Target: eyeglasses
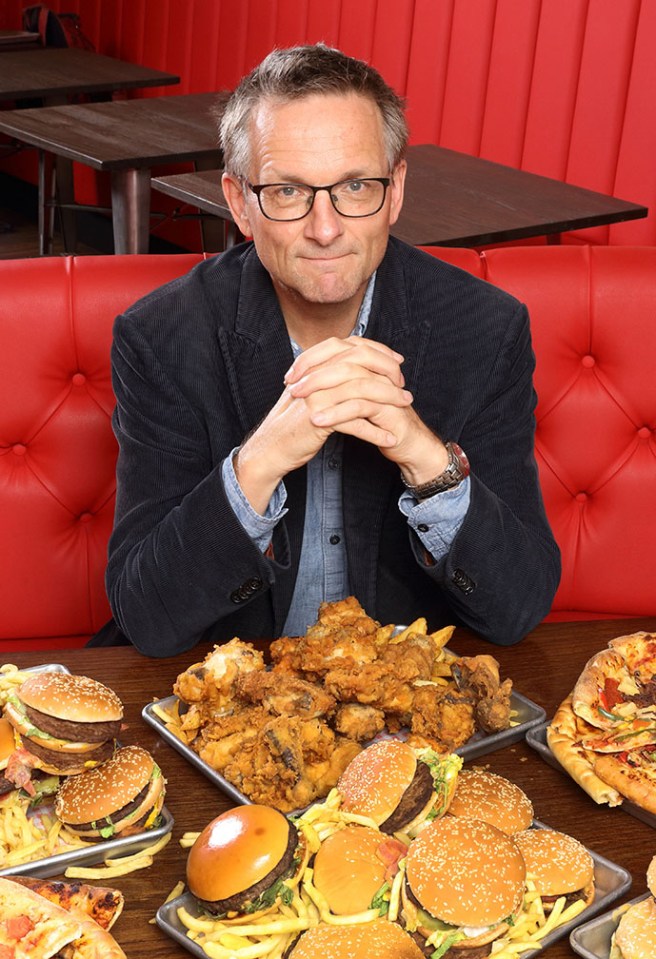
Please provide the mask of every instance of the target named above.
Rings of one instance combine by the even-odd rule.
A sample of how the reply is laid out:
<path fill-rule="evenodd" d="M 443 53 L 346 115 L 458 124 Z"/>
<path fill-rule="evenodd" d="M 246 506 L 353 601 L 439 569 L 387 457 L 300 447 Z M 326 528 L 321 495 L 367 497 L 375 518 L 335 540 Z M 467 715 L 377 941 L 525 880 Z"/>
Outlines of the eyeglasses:
<path fill-rule="evenodd" d="M 344 180 L 327 186 L 313 186 L 297 183 L 279 183 L 254 185 L 246 180 L 246 185 L 257 197 L 260 209 L 266 218 L 276 221 L 290 221 L 299 220 L 310 214 L 317 192 L 327 191 L 336 212 L 343 216 L 355 218 L 372 216 L 381 210 L 385 200 L 387 189 L 391 181 L 389 177 L 368 177 Z"/>

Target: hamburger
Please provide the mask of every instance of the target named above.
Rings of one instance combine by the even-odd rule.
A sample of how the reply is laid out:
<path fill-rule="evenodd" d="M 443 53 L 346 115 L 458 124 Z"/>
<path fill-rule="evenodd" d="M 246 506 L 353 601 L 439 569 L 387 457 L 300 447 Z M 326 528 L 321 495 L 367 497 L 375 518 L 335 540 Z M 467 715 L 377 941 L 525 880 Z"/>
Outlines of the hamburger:
<path fill-rule="evenodd" d="M 513 838 L 487 823 L 477 820 L 446 817 L 428 824 L 409 846 L 406 864 L 406 880 L 402 890 L 402 915 L 407 932 L 420 934 L 427 955 L 439 955 L 441 959 L 464 959 L 488 955 L 492 941 L 502 937 L 523 907 L 526 871 L 522 855 Z"/>
<path fill-rule="evenodd" d="M 398 861 L 407 854 L 407 846 L 396 839 L 391 838 L 377 830 L 363 825 L 350 825 L 329 835 L 321 844 L 314 858 L 313 884 L 326 900 L 332 913 L 342 916 L 358 914 L 372 908 L 386 909 L 388 902 L 384 898 L 398 869 Z"/>
<path fill-rule="evenodd" d="M 28 805 L 35 806 L 42 798 L 53 795 L 59 785 L 59 778 L 55 776 L 49 776 L 42 772 L 33 769 L 31 763 L 21 761 L 23 750 L 16 747 L 16 740 L 14 728 L 8 720 L 0 717 L 0 801 L 10 796 L 15 790 L 19 791 L 18 795 L 27 801 Z"/>
<path fill-rule="evenodd" d="M 652 895 L 629 906 L 621 917 L 616 930 L 612 937 L 609 959 L 653 959 L 656 954 L 656 903 Z"/>
<path fill-rule="evenodd" d="M 358 959 L 423 959 L 423 953 L 411 937 L 398 925 L 383 919 L 377 919 L 372 922 L 339 926 L 324 924 L 314 927 L 303 933 L 287 955 L 287 959 Z"/>
<path fill-rule="evenodd" d="M 532 880 L 541 899 L 545 914 L 551 911 L 557 899 L 564 896 L 566 900 L 566 906 L 580 900 L 587 906 L 593 902 L 595 891 L 594 862 L 588 850 L 574 838 L 561 832 L 547 829 L 531 829 L 517 834 L 514 838 L 523 856 L 528 878 Z"/>
<path fill-rule="evenodd" d="M 5 707 L 5 715 L 19 735 L 20 743 L 33 766 L 53 775 L 71 775 L 80 773 L 112 755 L 115 748 L 115 738 L 120 730 L 123 708 L 119 697 L 106 686 L 88 677 L 50 671 L 33 674 L 11 694 Z"/>
<path fill-rule="evenodd" d="M 656 902 L 654 898 L 656 894 L 656 856 L 654 855 L 647 869 L 647 884 L 650 895 L 630 905 L 620 919 L 616 930 L 611 939 L 609 959 L 652 959 L 656 954 Z"/>
<path fill-rule="evenodd" d="M 455 754 L 439 755 L 430 749 L 416 749 L 400 739 L 385 739 L 372 744 L 358 754 L 348 765 L 338 780 L 337 786 L 343 810 L 370 817 L 382 831 L 389 834 L 400 832 L 413 836 L 428 822 L 443 815 L 449 808 L 463 760 Z"/>
<path fill-rule="evenodd" d="M 457 817 L 481 820 L 489 823 L 508 835 L 513 835 L 530 827 L 533 821 L 534 813 L 531 801 L 519 786 L 502 776 L 480 769 L 462 770 L 459 775 L 454 794 L 448 810 L 449 814 Z"/>
<path fill-rule="evenodd" d="M 95 767 L 77 775 L 67 777 L 62 781 L 56 794 L 54 810 L 56 817 L 80 838 L 92 841 L 109 839 L 119 835 L 123 837 L 144 831 L 157 825 L 165 797 L 165 781 L 158 765 L 146 750 L 138 746 L 126 746 L 117 750 L 113 757 Z"/>
<path fill-rule="evenodd" d="M 294 824 L 275 808 L 253 804 L 237 807 L 221 814 L 206 825 L 190 849 L 186 869 L 187 885 L 203 910 L 215 918 L 231 918 L 241 915 L 255 916 L 270 910 L 280 902 L 289 903 L 309 856 L 303 837 Z"/>

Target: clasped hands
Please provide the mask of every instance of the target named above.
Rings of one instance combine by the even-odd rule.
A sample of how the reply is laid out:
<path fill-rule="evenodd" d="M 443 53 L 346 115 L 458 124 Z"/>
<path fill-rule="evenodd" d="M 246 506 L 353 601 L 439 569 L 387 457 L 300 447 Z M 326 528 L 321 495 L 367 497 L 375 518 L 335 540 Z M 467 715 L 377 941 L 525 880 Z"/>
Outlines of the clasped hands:
<path fill-rule="evenodd" d="M 351 435 L 378 447 L 383 455 L 399 465 L 410 483 L 424 482 L 438 474 L 446 466 L 447 454 L 442 443 L 421 420 L 412 406 L 413 396 L 406 388 L 401 366 L 404 357 L 382 343 L 354 336 L 346 339 L 329 338 L 304 351 L 287 371 L 283 393 L 268 415 L 241 447 L 234 465 L 242 489 L 257 512 L 263 512 L 276 486 L 287 473 L 304 465 L 318 452 L 333 431 Z"/>

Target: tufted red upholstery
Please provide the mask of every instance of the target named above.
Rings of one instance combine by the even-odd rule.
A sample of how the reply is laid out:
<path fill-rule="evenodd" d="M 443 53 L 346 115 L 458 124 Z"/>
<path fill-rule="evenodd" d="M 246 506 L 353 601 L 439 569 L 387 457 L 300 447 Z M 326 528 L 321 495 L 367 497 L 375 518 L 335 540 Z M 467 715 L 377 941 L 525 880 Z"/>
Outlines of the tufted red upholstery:
<path fill-rule="evenodd" d="M 0 650 L 7 652 L 30 643 L 35 649 L 83 644 L 110 616 L 103 585 L 106 545 L 112 522 L 116 449 L 109 421 L 113 403 L 109 371 L 111 327 L 115 314 L 142 294 L 192 267 L 199 255 L 91 257 L 0 260 Z M 656 611 L 656 554 L 653 525 L 656 514 L 656 396 L 653 369 L 656 346 L 656 248 L 529 247 L 494 250 L 481 257 L 471 250 L 434 250 L 430 251 L 494 282 L 526 301 L 531 311 L 537 363 L 536 384 L 539 393 L 537 451 L 547 509 L 563 555 L 563 579 L 551 616 L 579 618 L 590 615 L 653 615 Z"/>

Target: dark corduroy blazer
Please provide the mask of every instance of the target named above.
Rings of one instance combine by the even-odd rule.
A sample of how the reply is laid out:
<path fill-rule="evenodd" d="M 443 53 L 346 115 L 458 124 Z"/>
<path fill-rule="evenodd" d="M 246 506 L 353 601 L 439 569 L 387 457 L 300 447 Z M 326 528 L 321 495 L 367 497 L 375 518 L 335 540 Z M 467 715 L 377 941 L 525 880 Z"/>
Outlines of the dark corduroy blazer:
<path fill-rule="evenodd" d="M 293 592 L 304 526 L 305 468 L 286 476 L 289 512 L 274 533 L 272 559 L 253 546 L 227 502 L 221 476 L 222 461 L 264 417 L 282 392 L 284 374 L 292 362 L 289 336 L 269 277 L 250 242 L 206 262 L 142 299 L 116 320 L 112 356 L 117 405 L 114 422 L 120 447 L 115 527 L 110 542 L 106 587 L 117 625 L 136 647 L 149 656 L 167 656 L 193 647 L 198 641 L 280 636 Z M 346 436 L 344 444 L 343 505 L 350 588 L 369 614 L 384 623 L 402 623 L 424 615 L 431 629 L 453 622 L 465 624 L 497 644 L 515 643 L 547 613 L 559 580 L 559 554 L 545 517 L 533 453 L 534 420 L 533 359 L 526 308 L 509 295 L 449 265 L 392 239 L 378 271 L 367 335 L 403 353 L 407 388 L 413 392 L 418 413 L 442 438 L 458 440 L 471 458 L 471 502 L 466 518 L 445 560 L 431 566 L 397 506 L 402 487 L 398 469 L 374 447 Z"/>

